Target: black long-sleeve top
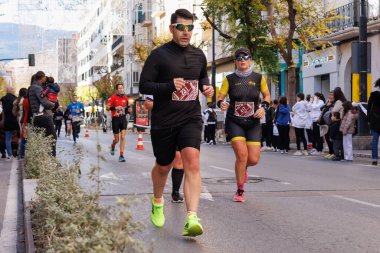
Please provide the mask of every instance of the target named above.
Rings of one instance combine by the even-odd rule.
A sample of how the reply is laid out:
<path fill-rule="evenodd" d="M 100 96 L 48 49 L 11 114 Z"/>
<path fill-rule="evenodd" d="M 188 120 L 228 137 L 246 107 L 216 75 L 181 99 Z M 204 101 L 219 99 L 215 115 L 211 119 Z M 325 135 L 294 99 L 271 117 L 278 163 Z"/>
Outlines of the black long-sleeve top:
<path fill-rule="evenodd" d="M 200 91 L 203 85 L 209 85 L 209 81 L 207 73 L 207 61 L 203 51 L 192 46 L 182 47 L 172 41 L 152 51 L 145 63 L 141 74 L 139 87 L 140 93 L 144 94 L 153 95 L 154 99 L 154 105 L 152 111 L 152 129 L 169 128 L 179 126 L 191 120 L 202 120 L 201 114 L 201 110 L 198 95 L 195 100 L 189 101 L 176 101 L 172 99 L 172 95 L 175 90 L 173 78 L 183 78 L 186 80 L 198 80 L 198 87 Z"/>

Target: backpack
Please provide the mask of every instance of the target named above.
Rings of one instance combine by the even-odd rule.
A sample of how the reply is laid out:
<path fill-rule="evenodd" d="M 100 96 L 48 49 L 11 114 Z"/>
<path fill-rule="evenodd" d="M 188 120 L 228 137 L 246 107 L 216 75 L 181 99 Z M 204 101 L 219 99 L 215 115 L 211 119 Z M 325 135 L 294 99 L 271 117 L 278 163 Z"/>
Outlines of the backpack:
<path fill-rule="evenodd" d="M 217 121 L 216 114 L 214 110 L 212 108 L 211 112 L 210 109 L 207 113 L 209 114 L 209 116 L 207 120 L 208 123 L 216 123 Z"/>
<path fill-rule="evenodd" d="M 329 110 L 325 112 L 322 116 L 323 120 L 326 125 L 331 125 L 332 119 L 331 121 L 331 117 L 332 115 L 331 110 Z"/>

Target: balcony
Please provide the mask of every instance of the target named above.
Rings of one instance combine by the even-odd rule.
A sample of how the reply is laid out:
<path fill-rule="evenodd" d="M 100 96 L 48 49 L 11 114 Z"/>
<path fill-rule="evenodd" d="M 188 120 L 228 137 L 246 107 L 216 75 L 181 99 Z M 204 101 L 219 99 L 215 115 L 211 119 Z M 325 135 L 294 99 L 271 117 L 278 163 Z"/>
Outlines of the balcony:
<path fill-rule="evenodd" d="M 138 19 L 138 24 L 139 22 L 142 26 L 143 27 L 148 27 L 152 25 L 152 23 L 151 12 L 139 12 Z"/>
<path fill-rule="evenodd" d="M 343 18 L 335 20 L 327 24 L 328 27 L 332 29 L 332 33 L 325 37 L 321 39 L 325 41 L 336 42 L 348 40 L 355 38 L 359 36 L 359 28 L 360 4 L 360 0 L 355 0 L 352 2 L 332 10 L 326 13 L 327 15 L 333 13 Z M 368 23 L 367 28 L 368 34 L 373 33 L 379 30 L 380 26 L 379 13 L 378 9 L 379 7 L 375 5 L 370 3 L 367 11 L 368 15 Z"/>
<path fill-rule="evenodd" d="M 341 17 L 343 17 L 342 18 L 335 20 L 327 24 L 328 27 L 331 28 L 333 33 L 345 30 L 349 28 L 351 28 L 358 25 L 358 8 L 353 8 L 355 7 L 353 2 L 348 4 L 332 10 L 326 13 L 327 16 L 331 14 L 337 15 Z M 357 9 L 357 11 L 354 10 Z"/>
<path fill-rule="evenodd" d="M 119 61 L 114 63 L 111 67 L 111 73 L 119 69 L 124 67 L 124 59 L 123 59 Z"/>
<path fill-rule="evenodd" d="M 113 50 L 118 47 L 121 43 L 123 43 L 124 40 L 122 39 L 125 37 L 121 36 L 113 42 L 112 46 L 112 50 Z"/>

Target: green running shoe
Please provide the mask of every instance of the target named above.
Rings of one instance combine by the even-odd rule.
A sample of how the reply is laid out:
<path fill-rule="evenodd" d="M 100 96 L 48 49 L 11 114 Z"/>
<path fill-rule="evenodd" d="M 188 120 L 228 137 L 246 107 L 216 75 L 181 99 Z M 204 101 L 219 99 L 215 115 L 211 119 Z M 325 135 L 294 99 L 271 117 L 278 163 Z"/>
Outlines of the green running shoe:
<path fill-rule="evenodd" d="M 188 217 L 183 232 L 182 236 L 189 236 L 194 237 L 203 234 L 203 228 L 201 224 L 199 222 L 200 219 L 195 215 L 191 215 L 193 216 Z"/>
<path fill-rule="evenodd" d="M 152 204 L 151 221 L 153 224 L 154 225 L 159 228 L 163 227 L 165 222 L 164 209 L 163 211 L 164 207 L 163 204 L 158 205 L 154 203 L 154 199 L 152 198 L 151 200 Z"/>

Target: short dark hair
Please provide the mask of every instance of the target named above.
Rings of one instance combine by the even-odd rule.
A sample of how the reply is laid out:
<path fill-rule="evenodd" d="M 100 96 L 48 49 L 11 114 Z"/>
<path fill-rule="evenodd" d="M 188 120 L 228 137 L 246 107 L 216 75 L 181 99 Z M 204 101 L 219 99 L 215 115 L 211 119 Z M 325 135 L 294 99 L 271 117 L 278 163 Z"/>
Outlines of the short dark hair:
<path fill-rule="evenodd" d="M 45 77 L 46 76 L 44 72 L 42 71 L 38 71 L 34 76 L 36 81 L 38 81 Z"/>
<path fill-rule="evenodd" d="M 19 91 L 19 97 L 23 97 L 23 98 L 27 97 L 28 93 L 28 90 L 25 88 L 21 88 Z"/>
<path fill-rule="evenodd" d="M 119 83 L 115 85 L 115 90 L 117 90 L 119 85 L 123 86 L 123 87 L 125 86 L 121 83 Z"/>
<path fill-rule="evenodd" d="M 333 115 L 336 119 L 340 119 L 340 113 L 338 112 L 333 112 L 332 117 Z"/>
<path fill-rule="evenodd" d="M 308 101 L 308 103 L 311 99 L 311 95 L 309 93 L 306 97 L 306 101 Z"/>
<path fill-rule="evenodd" d="M 53 77 L 46 77 L 46 82 L 49 83 L 54 83 L 54 81 L 55 81 Z"/>
<path fill-rule="evenodd" d="M 277 99 L 276 98 L 273 102 L 274 105 L 278 105 L 278 103 L 279 103 Z"/>
<path fill-rule="evenodd" d="M 377 87 L 380 87 L 380 77 L 379 79 L 375 81 L 375 85 L 373 86 Z"/>
<path fill-rule="evenodd" d="M 283 96 L 282 98 L 281 96 L 279 103 L 286 106 L 287 104 L 287 97 Z"/>
<path fill-rule="evenodd" d="M 171 16 L 171 24 L 172 24 L 176 23 L 178 18 L 180 17 L 181 18 L 190 20 L 194 21 L 194 15 L 191 13 L 186 9 L 177 9 Z"/>
<path fill-rule="evenodd" d="M 353 107 L 351 102 L 347 101 L 344 101 L 342 105 L 344 110 L 344 114 L 345 114 L 349 111 L 351 110 L 352 112 L 354 108 Z"/>
<path fill-rule="evenodd" d="M 299 98 L 302 100 L 306 99 L 305 98 L 305 95 L 302 93 L 298 93 L 297 96 Z"/>

